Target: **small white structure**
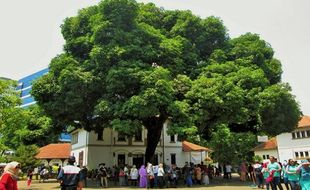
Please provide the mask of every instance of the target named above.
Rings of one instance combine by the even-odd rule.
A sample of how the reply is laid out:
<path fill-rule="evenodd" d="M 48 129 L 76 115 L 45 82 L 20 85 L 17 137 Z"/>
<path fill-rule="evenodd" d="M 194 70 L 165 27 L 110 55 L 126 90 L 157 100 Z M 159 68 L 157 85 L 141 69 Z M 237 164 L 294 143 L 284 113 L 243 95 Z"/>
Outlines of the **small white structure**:
<path fill-rule="evenodd" d="M 275 137 L 273 138 L 272 138 L 266 142 L 264 142 L 260 144 L 251 150 L 255 151 L 254 152 L 254 154 L 259 156 L 262 157 L 264 162 L 266 162 L 268 161 L 270 156 L 278 157 L 279 153 L 278 155 L 277 142 Z"/>
<path fill-rule="evenodd" d="M 273 138 L 266 142 L 259 145 L 253 149 L 255 155 L 261 156 L 264 160 L 268 160 L 270 155 L 277 157 L 280 162 L 284 162 L 284 161 L 289 159 L 300 160 L 310 158 L 310 116 L 303 116 L 299 122 L 296 129 L 290 133 L 283 133 Z"/>
<path fill-rule="evenodd" d="M 145 163 L 145 155 L 147 130 L 143 129 L 140 133 L 131 138 L 129 138 L 116 131 L 106 128 L 101 135 L 92 131 L 88 132 L 82 129 L 75 130 L 71 134 L 72 138 L 71 140 L 72 150 L 71 155 L 75 156 L 79 165 L 84 165 L 91 169 L 93 169 L 97 167 L 99 163 L 104 163 L 110 167 L 114 165 L 122 165 L 126 164 L 131 165 L 136 164 L 138 167 Z M 190 152 L 183 151 L 181 142 L 177 140 L 177 135 L 167 135 L 167 124 L 165 122 L 160 140 L 155 151 L 154 162 L 153 164 L 161 163 L 163 162 L 167 164 L 175 164 L 178 166 L 183 166 L 186 161 L 190 162 Z M 207 152 L 203 151 L 203 157 L 208 156 Z M 199 154 L 199 159 L 193 159 L 194 160 L 200 160 L 200 152 Z"/>
<path fill-rule="evenodd" d="M 41 161 L 41 165 L 42 164 L 46 166 L 55 166 L 55 165 L 59 166 L 63 166 L 67 165 L 67 162 L 70 155 L 71 149 L 71 144 L 69 143 L 58 143 L 56 144 L 50 144 L 40 148 L 38 153 L 35 157 Z"/>

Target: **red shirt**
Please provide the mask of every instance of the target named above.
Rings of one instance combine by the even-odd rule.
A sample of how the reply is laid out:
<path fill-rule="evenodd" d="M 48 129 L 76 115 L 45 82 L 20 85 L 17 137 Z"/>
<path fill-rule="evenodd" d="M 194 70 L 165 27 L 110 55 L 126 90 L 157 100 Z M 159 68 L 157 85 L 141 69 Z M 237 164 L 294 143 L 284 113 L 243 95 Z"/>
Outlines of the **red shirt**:
<path fill-rule="evenodd" d="M 17 185 L 17 181 L 12 178 L 10 174 L 6 173 L 1 176 L 0 185 L 0 190 L 18 190 Z"/>

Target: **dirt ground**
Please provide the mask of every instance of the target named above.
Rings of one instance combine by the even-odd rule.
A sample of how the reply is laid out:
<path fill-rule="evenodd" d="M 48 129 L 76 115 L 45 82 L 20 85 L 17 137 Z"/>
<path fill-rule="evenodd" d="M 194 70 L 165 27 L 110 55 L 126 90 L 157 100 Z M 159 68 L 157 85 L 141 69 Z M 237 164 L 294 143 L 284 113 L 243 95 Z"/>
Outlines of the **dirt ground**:
<path fill-rule="evenodd" d="M 189 188 L 192 189 L 196 189 L 221 190 L 248 190 L 258 188 L 251 186 L 253 184 L 249 181 L 250 182 L 241 182 L 239 181 L 237 176 L 232 179 L 233 180 L 221 179 L 216 179 L 212 181 L 210 185 L 205 186 L 195 185 Z M 33 182 L 30 188 L 32 190 L 53 190 L 60 189 L 60 187 L 58 183 L 53 179 L 51 179 L 46 182 L 40 184 L 37 180 L 33 180 Z M 103 189 L 96 184 L 96 182 L 88 180 L 88 186 L 87 188 L 83 188 L 83 190 L 102 189 Z M 142 188 L 128 187 L 120 187 L 114 186 L 107 188 L 110 189 L 120 189 L 124 190 L 129 189 L 129 190 L 136 189 L 140 189 Z M 19 190 L 27 190 L 26 185 L 26 181 L 20 181 L 18 182 Z M 177 189 L 179 190 L 183 190 L 188 189 L 188 187 L 180 185 Z M 171 188 L 166 188 L 169 189 L 173 189 Z M 112 181 L 111 184 L 113 183 Z"/>

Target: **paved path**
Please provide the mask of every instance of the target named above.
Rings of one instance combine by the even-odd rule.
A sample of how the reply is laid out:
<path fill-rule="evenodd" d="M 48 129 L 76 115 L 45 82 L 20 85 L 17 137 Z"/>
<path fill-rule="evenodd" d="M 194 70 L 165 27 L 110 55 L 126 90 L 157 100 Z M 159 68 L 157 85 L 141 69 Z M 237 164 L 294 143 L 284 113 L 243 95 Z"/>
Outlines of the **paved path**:
<path fill-rule="evenodd" d="M 217 179 L 213 181 L 214 182 L 207 186 L 196 186 L 190 187 L 191 190 L 192 189 L 198 189 L 203 190 L 201 189 L 214 190 L 245 190 L 258 189 L 256 188 L 251 186 L 251 182 L 244 182 L 244 183 L 239 181 L 238 178 L 233 178 L 235 179 L 229 180 Z M 33 190 L 55 190 L 60 189 L 59 184 L 55 181 L 57 180 L 48 180 L 48 181 L 44 183 L 40 183 L 36 180 L 34 180 L 32 184 L 30 189 Z M 96 186 L 96 183 L 95 183 L 91 181 L 90 181 L 89 185 L 91 186 L 87 188 L 83 188 L 83 190 L 102 189 L 104 189 Z M 107 189 L 120 189 L 124 190 L 129 189 L 129 190 L 136 189 L 140 189 L 142 188 L 126 187 L 110 187 Z M 19 181 L 19 190 L 26 190 L 26 182 L 24 181 Z M 190 189 L 188 187 L 182 186 L 180 186 L 176 189 L 181 190 L 187 190 Z M 174 189 L 172 188 L 165 188 L 168 189 Z"/>

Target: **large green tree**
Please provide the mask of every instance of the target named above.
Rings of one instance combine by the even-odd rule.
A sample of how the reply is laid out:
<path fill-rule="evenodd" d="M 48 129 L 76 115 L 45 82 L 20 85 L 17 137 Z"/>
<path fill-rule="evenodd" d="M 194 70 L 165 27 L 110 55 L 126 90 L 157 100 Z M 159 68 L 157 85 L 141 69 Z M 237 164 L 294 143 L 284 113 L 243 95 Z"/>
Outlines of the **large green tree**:
<path fill-rule="evenodd" d="M 208 142 L 208 146 L 212 148 L 212 157 L 214 161 L 219 163 L 224 164 L 229 162 L 230 164 L 237 165 L 244 160 L 249 161 L 247 162 L 252 162 L 253 154 L 252 148 L 257 145 L 256 136 L 251 132 L 231 132 L 228 126 L 223 124 L 218 126 L 217 128 L 212 134 L 211 140 Z"/>
<path fill-rule="evenodd" d="M 194 15 L 189 11 L 168 11 L 158 8 L 153 4 L 139 4 L 132 0 L 105 0 L 94 6 L 80 10 L 77 16 L 67 18 L 61 28 L 65 41 L 64 52 L 53 59 L 49 67 L 49 73 L 37 81 L 33 86 L 32 94 L 44 111 L 58 123 L 69 126 L 102 132 L 103 128 L 110 127 L 128 135 L 132 135 L 143 126 L 148 130 L 146 154 L 146 161 L 151 160 L 159 140 L 164 122 L 170 120 L 169 132 L 179 134 L 184 137 L 199 133 L 206 138 L 217 125 L 225 124 L 237 131 L 243 131 L 254 130 L 258 132 L 270 128 L 274 129 L 266 132 L 275 133 L 291 130 L 298 121 L 300 114 L 298 105 L 291 94 L 288 85 L 281 84 L 280 77 L 282 72 L 280 62 L 273 58 L 273 51 L 269 44 L 260 39 L 258 35 L 246 34 L 235 39 L 229 39 L 226 29 L 221 20 L 213 16 L 203 19 Z M 275 117 L 269 119 L 266 111 Z M 279 109 L 278 106 L 287 108 L 285 110 Z M 280 122 L 274 122 L 273 118 Z"/>
<path fill-rule="evenodd" d="M 6 150 L 16 150 L 19 146 L 24 145 L 32 145 L 43 146 L 49 143 L 53 142 L 57 142 L 62 129 L 57 125 L 48 117 L 45 114 L 40 107 L 36 106 L 32 106 L 26 109 L 19 107 L 21 103 L 21 100 L 19 96 L 20 91 L 16 90 L 16 81 L 2 79 L 0 82 L 0 130 L 0 151 L 2 152 Z"/>
<path fill-rule="evenodd" d="M 10 130 L 10 126 L 16 124 L 15 121 L 19 118 L 18 116 L 20 112 L 19 105 L 21 104 L 21 100 L 17 91 L 16 90 L 17 83 L 16 81 L 0 78 L 0 148 L 1 154 L 6 150 L 11 149 L 10 144 L 8 144 L 6 140 L 11 138 L 14 135 L 10 133 L 6 133 L 6 131 Z"/>
<path fill-rule="evenodd" d="M 35 145 L 41 147 L 51 143 L 57 142 L 59 138 L 60 133 L 64 131 L 60 126 L 55 124 L 51 119 L 44 114 L 38 106 L 33 106 L 27 109 L 19 108 L 15 108 L 13 113 L 5 120 L 5 124 L 1 130 L 1 136 L 0 141 L 3 146 L 3 150 L 14 150 L 18 149 L 21 145 Z"/>

